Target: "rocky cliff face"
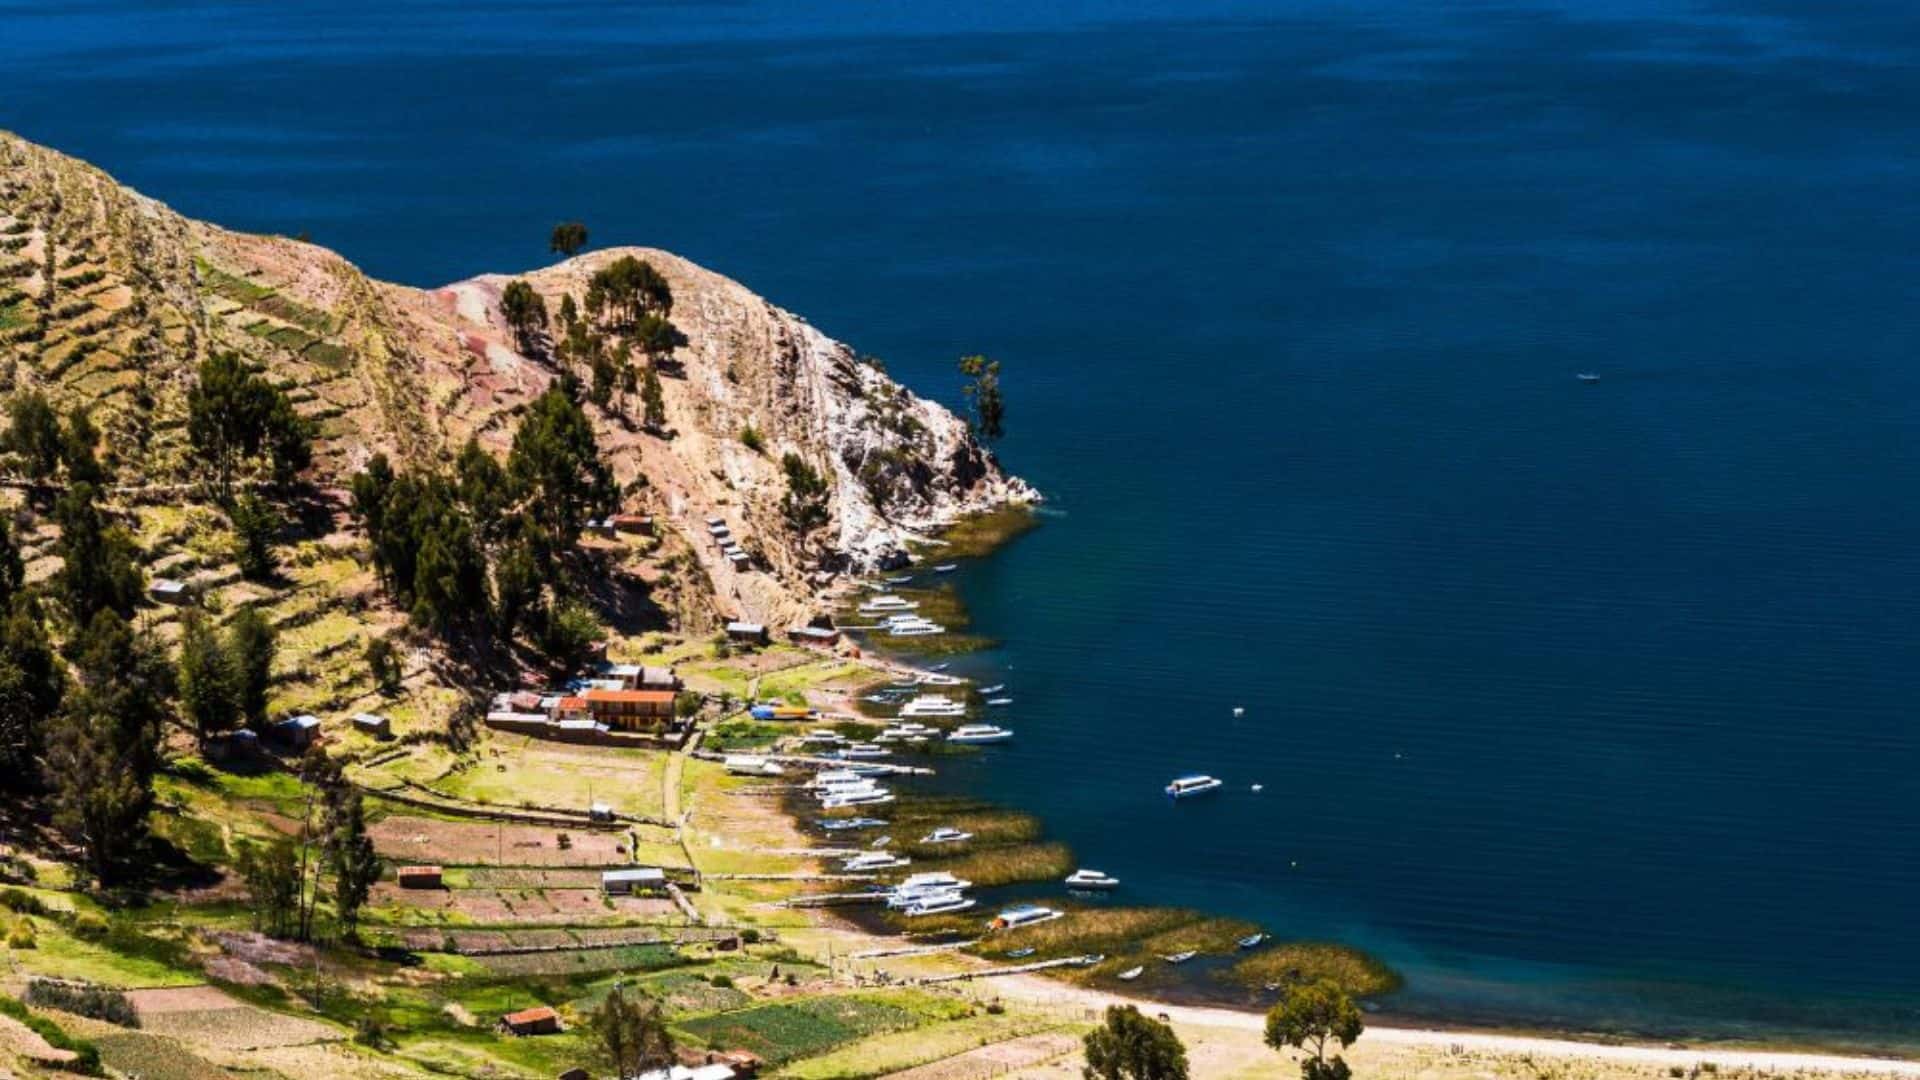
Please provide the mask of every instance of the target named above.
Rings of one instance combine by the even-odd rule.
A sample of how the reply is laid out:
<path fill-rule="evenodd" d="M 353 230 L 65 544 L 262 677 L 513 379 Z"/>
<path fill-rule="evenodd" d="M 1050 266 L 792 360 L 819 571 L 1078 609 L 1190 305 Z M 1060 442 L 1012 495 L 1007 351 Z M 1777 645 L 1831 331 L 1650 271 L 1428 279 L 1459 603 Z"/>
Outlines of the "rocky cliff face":
<path fill-rule="evenodd" d="M 561 374 L 548 348 L 517 349 L 498 308 L 507 277 L 488 274 L 431 291 L 375 281 L 329 250 L 290 239 L 239 234 L 184 218 L 82 163 L 0 132 L 0 389 L 42 388 L 60 404 L 89 403 L 125 482 L 138 486 L 186 481 L 185 402 L 197 362 L 213 350 L 235 349 L 269 369 L 320 428 L 313 481 L 338 487 L 376 450 L 416 464 L 448 461 L 470 435 L 504 453 L 522 406 Z M 648 260 L 671 284 L 673 322 L 686 337 L 661 371 L 668 421 L 661 435 L 640 428 L 638 398 L 589 412 L 632 511 L 649 512 L 681 538 L 711 579 L 715 613 L 782 623 L 811 614 L 817 592 L 842 573 L 877 566 L 911 541 L 960 516 L 1036 498 L 1027 484 L 1007 475 L 953 414 L 899 386 L 848 348 L 726 278 L 659 250 L 617 249 L 595 252 L 523 275 L 556 311 L 564 294 L 582 300 L 591 273 L 624 254 Z M 829 524 L 806 537 L 794 535 L 779 509 L 786 485 L 779 461 L 788 452 L 806 459 L 829 483 Z M 720 515 L 761 559 L 751 571 L 734 572 L 705 536 L 708 515 Z M 763 450 L 750 449 L 739 436 L 749 426 L 760 434 Z"/>

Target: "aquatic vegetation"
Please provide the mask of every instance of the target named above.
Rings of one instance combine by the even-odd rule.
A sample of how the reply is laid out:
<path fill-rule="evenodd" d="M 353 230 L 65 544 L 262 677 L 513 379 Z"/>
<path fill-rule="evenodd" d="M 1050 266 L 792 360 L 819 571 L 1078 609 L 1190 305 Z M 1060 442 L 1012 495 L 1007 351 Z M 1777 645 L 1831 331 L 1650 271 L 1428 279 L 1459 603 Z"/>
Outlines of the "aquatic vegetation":
<path fill-rule="evenodd" d="M 1225 977 L 1249 987 L 1330 980 L 1354 998 L 1377 996 L 1399 989 L 1403 978 L 1382 961 L 1359 949 L 1331 942 L 1281 942 L 1267 945 L 1249 952 L 1224 973 Z"/>

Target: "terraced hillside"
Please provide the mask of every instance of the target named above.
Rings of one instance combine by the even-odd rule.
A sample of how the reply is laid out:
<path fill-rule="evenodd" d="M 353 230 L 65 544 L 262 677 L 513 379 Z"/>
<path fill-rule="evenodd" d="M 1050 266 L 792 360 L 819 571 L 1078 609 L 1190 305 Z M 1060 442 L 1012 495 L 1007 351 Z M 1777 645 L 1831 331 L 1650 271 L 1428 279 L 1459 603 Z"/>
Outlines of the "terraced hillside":
<path fill-rule="evenodd" d="M 182 217 L 94 168 L 13 136 L 0 133 L 0 391 L 40 387 L 58 404 L 88 403 L 106 435 L 104 449 L 127 505 L 177 500 L 194 492 L 184 437 L 187 395 L 197 363 L 214 350 L 234 350 L 267 370 L 318 428 L 311 480 L 321 490 L 336 489 L 377 450 L 408 463 L 446 461 L 471 436 L 503 452 L 521 408 L 561 374 L 545 342 L 519 349 L 499 310 L 506 277 L 490 274 L 430 292 L 371 280 L 335 253 L 293 239 L 239 234 Z M 555 311 L 566 294 L 581 298 L 591 273 L 624 254 L 645 258 L 672 287 L 674 323 L 685 337 L 660 366 L 668 422 L 657 433 L 637 425 L 624 399 L 590 413 L 629 510 L 652 514 L 667 534 L 663 548 L 683 555 L 683 588 L 667 594 L 694 625 L 727 615 L 783 624 L 817 613 L 816 596 L 842 573 L 872 566 L 958 516 L 1034 498 L 1027 485 L 1005 475 L 957 417 L 892 382 L 878 367 L 736 283 L 664 252 L 612 248 L 523 275 Z M 782 516 L 782 456 L 791 451 L 812 464 L 829 483 L 829 524 L 808 538 L 795 537 Z M 721 516 L 756 555 L 752 568 L 736 570 L 706 539 L 705 518 Z"/>

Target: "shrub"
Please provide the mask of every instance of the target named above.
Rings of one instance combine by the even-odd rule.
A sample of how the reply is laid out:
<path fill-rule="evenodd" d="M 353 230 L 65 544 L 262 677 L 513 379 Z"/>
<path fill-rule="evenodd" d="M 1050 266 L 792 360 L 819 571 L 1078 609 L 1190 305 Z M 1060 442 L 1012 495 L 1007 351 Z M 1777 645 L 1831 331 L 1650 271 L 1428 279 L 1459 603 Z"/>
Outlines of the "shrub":
<path fill-rule="evenodd" d="M 131 1028 L 138 1028 L 140 1024 L 135 1009 L 123 993 L 96 985 L 70 983 L 47 979 L 33 979 L 28 983 L 24 998 L 27 1003 L 34 1006 L 55 1009 Z"/>
<path fill-rule="evenodd" d="M 750 423 L 743 426 L 739 435 L 740 442 L 753 452 L 758 453 L 764 452 L 764 441 L 761 435 L 753 425 Z"/>
<path fill-rule="evenodd" d="M 48 910 L 38 897 L 19 888 L 0 889 L 0 906 L 17 913 L 28 915 L 48 915 Z"/>
<path fill-rule="evenodd" d="M 74 916 L 70 928 L 75 936 L 85 939 L 97 939 L 105 937 L 109 933 L 110 925 L 104 916 L 93 912 L 83 912 Z"/>
<path fill-rule="evenodd" d="M 36 947 L 36 940 L 31 919 L 23 915 L 9 929 L 6 940 L 7 946 L 12 949 L 32 949 Z"/>
<path fill-rule="evenodd" d="M 710 985 L 717 988 L 726 989 L 730 989 L 734 988 L 734 982 L 731 977 L 725 974 L 715 974 L 709 980 Z"/>
<path fill-rule="evenodd" d="M 755 928 L 745 928 L 740 933 L 740 937 L 743 944 L 750 945 L 757 944 L 762 940 L 762 936 L 759 930 Z"/>

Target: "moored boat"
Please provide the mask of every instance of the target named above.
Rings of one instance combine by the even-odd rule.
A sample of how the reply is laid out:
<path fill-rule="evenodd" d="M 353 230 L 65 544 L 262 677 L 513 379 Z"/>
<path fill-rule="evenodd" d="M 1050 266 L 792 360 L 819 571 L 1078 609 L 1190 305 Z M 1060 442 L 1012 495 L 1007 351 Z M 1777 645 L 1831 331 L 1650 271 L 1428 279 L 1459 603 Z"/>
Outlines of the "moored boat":
<path fill-rule="evenodd" d="M 1268 935 L 1264 932 L 1257 932 L 1237 940 L 1237 945 L 1241 950 L 1256 948 L 1268 939 Z"/>
<path fill-rule="evenodd" d="M 1013 737 L 1013 731 L 989 724 L 967 724 L 957 728 L 948 734 L 947 741 L 955 743 L 974 744 L 1004 741 Z"/>
<path fill-rule="evenodd" d="M 935 829 L 921 838 L 921 842 L 929 844 L 956 843 L 972 839 L 972 833 L 950 827 L 942 826 Z"/>
<path fill-rule="evenodd" d="M 968 911 L 973 905 L 973 899 L 959 894 L 945 894 L 909 904 L 899 913 L 911 919 L 917 919 L 923 915 L 951 915 L 957 911 Z"/>
<path fill-rule="evenodd" d="M 1139 978 L 1144 972 L 1144 966 L 1135 966 L 1118 974 L 1119 979 L 1125 981 L 1132 981 Z"/>
<path fill-rule="evenodd" d="M 1216 790 L 1222 786 L 1222 781 L 1214 777 L 1202 774 L 1178 777 L 1166 786 L 1165 793 L 1172 799 L 1180 799 L 1208 793 Z"/>
<path fill-rule="evenodd" d="M 1163 956 L 1162 959 L 1168 963 L 1173 964 L 1179 964 L 1191 959 L 1198 954 L 1196 950 L 1187 950 Z"/>
<path fill-rule="evenodd" d="M 1120 884 L 1119 880 L 1100 871 L 1082 868 L 1077 870 L 1065 879 L 1065 884 L 1069 889 L 1088 890 L 1107 890 L 1115 888 Z"/>
<path fill-rule="evenodd" d="M 1064 917 L 1064 912 L 1039 905 L 1020 905 L 1015 907 L 1002 910 L 988 925 L 989 930 L 1006 930 L 1050 921 Z"/>

